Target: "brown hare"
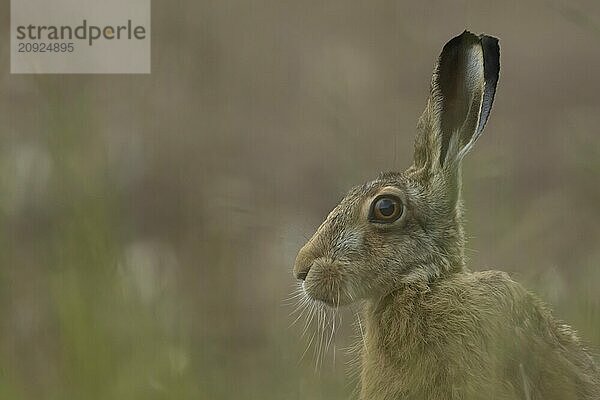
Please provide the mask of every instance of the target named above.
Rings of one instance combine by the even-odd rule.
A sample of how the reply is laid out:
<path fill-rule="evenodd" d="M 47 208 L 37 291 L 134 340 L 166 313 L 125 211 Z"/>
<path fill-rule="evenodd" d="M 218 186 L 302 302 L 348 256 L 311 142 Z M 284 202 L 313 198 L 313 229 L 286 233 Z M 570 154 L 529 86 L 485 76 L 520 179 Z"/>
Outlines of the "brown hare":
<path fill-rule="evenodd" d="M 482 133 L 491 110 L 499 73 L 499 48 L 497 39 L 486 35 L 477 36 L 466 31 L 445 44 L 435 68 L 425 109 L 418 122 L 413 165 L 402 173 L 383 173 L 375 180 L 353 188 L 330 214 L 297 256 L 294 272 L 308 298 L 335 307 L 359 301 L 364 302 L 365 337 L 361 352 L 360 398 L 366 400 L 425 399 L 510 399 L 539 400 L 600 399 L 600 377 L 593 360 L 569 326 L 555 320 L 544 304 L 505 273 L 496 271 L 470 272 L 465 265 L 461 189 L 461 162 Z"/>

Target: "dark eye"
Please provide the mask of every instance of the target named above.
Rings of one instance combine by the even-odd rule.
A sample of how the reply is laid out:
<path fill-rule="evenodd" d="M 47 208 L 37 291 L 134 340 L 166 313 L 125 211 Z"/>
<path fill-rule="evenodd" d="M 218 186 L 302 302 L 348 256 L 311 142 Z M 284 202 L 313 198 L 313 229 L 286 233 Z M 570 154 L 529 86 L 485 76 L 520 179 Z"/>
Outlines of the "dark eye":
<path fill-rule="evenodd" d="M 403 209 L 403 204 L 398 197 L 389 195 L 384 195 L 375 199 L 372 205 L 369 219 L 373 222 L 384 223 L 390 223 L 395 221 L 402 215 Z"/>

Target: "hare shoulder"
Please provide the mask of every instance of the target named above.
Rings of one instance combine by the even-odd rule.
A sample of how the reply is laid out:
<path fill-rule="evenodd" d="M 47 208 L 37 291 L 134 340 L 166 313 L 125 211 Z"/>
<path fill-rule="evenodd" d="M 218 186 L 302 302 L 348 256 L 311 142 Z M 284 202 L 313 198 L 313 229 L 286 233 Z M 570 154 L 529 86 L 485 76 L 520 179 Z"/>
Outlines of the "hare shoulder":
<path fill-rule="evenodd" d="M 564 399 L 597 398 L 598 393 L 589 392 L 597 387 L 597 372 L 592 359 L 582 346 L 575 333 L 567 326 L 554 319 L 544 304 L 505 273 L 496 271 L 458 273 L 430 284 L 412 285 L 368 305 L 366 310 L 367 326 L 366 344 L 363 352 L 362 399 L 408 398 L 415 399 Z"/>

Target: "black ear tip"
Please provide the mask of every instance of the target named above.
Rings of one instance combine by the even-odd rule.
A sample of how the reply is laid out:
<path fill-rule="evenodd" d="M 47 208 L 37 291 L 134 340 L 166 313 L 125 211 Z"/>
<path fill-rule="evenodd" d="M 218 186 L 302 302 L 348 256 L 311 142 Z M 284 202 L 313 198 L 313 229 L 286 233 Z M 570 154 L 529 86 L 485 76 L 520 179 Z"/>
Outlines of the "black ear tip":
<path fill-rule="evenodd" d="M 478 131 L 481 132 L 485 125 L 489 116 L 495 95 L 497 83 L 499 78 L 500 62 L 500 57 L 499 40 L 495 37 L 484 35 L 480 35 L 480 39 L 483 53 L 484 70 L 485 88 L 480 120 Z"/>
<path fill-rule="evenodd" d="M 482 41 L 486 41 L 492 43 L 492 42 L 497 43 L 498 43 L 499 39 L 493 36 L 488 35 L 484 34 L 480 34 L 479 37 Z"/>
<path fill-rule="evenodd" d="M 484 52 L 484 56 L 488 56 L 494 58 L 495 60 L 499 60 L 499 40 L 498 38 L 486 35 L 481 35 L 480 38 L 482 46 Z"/>
<path fill-rule="evenodd" d="M 477 35 L 465 29 L 461 34 L 451 39 L 448 43 L 471 42 L 480 42 L 484 45 L 494 46 L 498 47 L 498 38 L 484 34 Z"/>
<path fill-rule="evenodd" d="M 483 51 L 484 61 L 484 70 L 486 82 L 493 84 L 495 86 L 498 79 L 500 64 L 500 55 L 499 40 L 495 37 L 485 35 L 481 35 L 480 38 Z"/>
<path fill-rule="evenodd" d="M 479 38 L 482 44 L 484 51 L 490 53 L 499 54 L 499 39 L 495 37 L 486 35 L 480 35 Z"/>
<path fill-rule="evenodd" d="M 442 65 L 447 64 L 452 65 L 456 64 L 466 50 L 472 46 L 480 43 L 480 37 L 466 30 L 463 33 L 450 39 L 444 46 L 440 55 L 439 64 Z"/>
<path fill-rule="evenodd" d="M 478 36 L 466 30 L 459 35 L 455 37 L 448 41 L 444 47 L 445 49 L 452 48 L 456 46 L 464 45 L 477 42 L 480 40 Z"/>
<path fill-rule="evenodd" d="M 476 35 L 467 30 L 465 30 L 459 35 L 448 41 L 444 47 L 442 54 L 447 53 L 454 54 L 455 49 L 464 48 L 474 44 L 480 44 L 483 50 L 485 78 L 486 82 L 495 86 L 495 84 L 498 79 L 499 71 L 500 67 L 499 62 L 500 57 L 499 40 L 498 38 L 484 34 Z"/>
<path fill-rule="evenodd" d="M 460 35 L 456 36 L 446 43 L 442 51 L 441 58 L 446 59 L 454 56 L 463 49 L 467 48 L 471 45 L 480 45 L 483 51 L 485 79 L 487 83 L 494 85 L 498 79 L 499 71 L 500 67 L 499 63 L 500 55 L 499 42 L 498 38 L 484 34 L 476 35 L 465 29 Z"/>

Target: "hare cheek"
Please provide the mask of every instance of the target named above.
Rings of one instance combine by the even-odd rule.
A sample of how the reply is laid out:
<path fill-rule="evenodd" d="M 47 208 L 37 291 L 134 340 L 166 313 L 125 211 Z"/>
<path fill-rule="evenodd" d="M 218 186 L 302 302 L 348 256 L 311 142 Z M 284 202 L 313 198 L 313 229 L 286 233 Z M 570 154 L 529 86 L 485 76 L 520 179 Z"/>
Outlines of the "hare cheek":
<path fill-rule="evenodd" d="M 350 232 L 345 232 L 336 239 L 334 247 L 335 258 L 342 259 L 347 259 L 352 258 L 352 255 L 360 251 L 363 245 L 363 236 L 362 232 L 358 231 L 348 231 Z"/>

